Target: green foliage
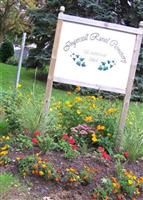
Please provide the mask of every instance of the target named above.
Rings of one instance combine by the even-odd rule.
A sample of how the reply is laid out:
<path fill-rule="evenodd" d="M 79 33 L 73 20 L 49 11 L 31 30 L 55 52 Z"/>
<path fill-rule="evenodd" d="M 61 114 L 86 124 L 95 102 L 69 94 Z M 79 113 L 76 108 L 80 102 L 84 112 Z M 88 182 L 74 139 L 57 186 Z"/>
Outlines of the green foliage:
<path fill-rule="evenodd" d="M 0 119 L 0 135 L 2 135 L 6 134 L 8 130 L 7 127 L 8 125 L 5 119 L 3 118 L 4 119 Z"/>
<path fill-rule="evenodd" d="M 14 131 L 20 130 L 21 126 L 20 125 L 20 113 L 18 112 L 19 102 L 20 104 L 19 100 L 20 99 L 15 96 L 16 95 L 11 94 L 5 94 L 2 99 L 1 99 L 5 114 L 5 118 L 8 125 L 8 130 L 12 131 L 10 132 L 16 132 Z"/>
<path fill-rule="evenodd" d="M 137 122 L 134 122 L 135 124 L 125 130 L 125 134 L 124 139 L 123 148 L 129 152 L 129 157 L 130 159 L 135 161 L 136 160 L 141 157 L 142 157 L 143 153 L 143 130 L 139 128 L 137 128 L 136 123 Z"/>
<path fill-rule="evenodd" d="M 57 148 L 58 146 L 51 137 L 48 136 L 50 135 L 46 135 L 42 136 L 43 135 L 37 137 L 38 141 L 38 145 L 40 148 L 40 149 L 43 153 L 47 153 L 49 150 L 53 150 Z"/>
<path fill-rule="evenodd" d="M 36 99 L 33 94 L 30 93 L 26 95 L 23 95 L 23 93 L 19 91 L 18 93 L 18 97 L 21 101 L 21 105 L 18 107 L 18 112 L 20 116 L 20 125 L 22 129 L 25 128 L 26 128 L 32 132 L 33 132 L 38 129 L 38 128 L 40 121 L 42 113 L 42 100 Z M 20 114 L 21 112 L 21 116 Z"/>
<path fill-rule="evenodd" d="M 9 41 L 5 41 L 1 44 L 0 49 L 0 60 L 5 63 L 8 59 L 9 58 L 13 56 L 14 54 L 14 49 L 13 44 Z"/>
<path fill-rule="evenodd" d="M 14 143 L 17 149 L 19 150 L 23 150 L 23 151 L 28 149 L 32 149 L 33 145 L 33 144 L 30 137 L 26 135 L 22 134 L 19 134 L 15 137 L 14 142 Z"/>
<path fill-rule="evenodd" d="M 23 176 L 25 176 L 31 174 L 31 173 L 33 166 L 36 162 L 36 157 L 32 155 L 28 155 L 30 156 L 26 156 L 25 158 L 19 160 L 18 163 L 18 167 L 19 173 Z"/>
<path fill-rule="evenodd" d="M 6 62 L 6 63 L 10 65 L 14 65 L 17 66 L 19 61 L 19 59 L 14 56 L 13 56 L 9 58 L 8 58 Z"/>
<path fill-rule="evenodd" d="M 64 157 L 70 159 L 77 157 L 80 153 L 77 151 L 72 149 L 71 145 L 66 141 L 62 140 L 59 140 L 58 144 L 60 149 L 63 151 L 64 151 Z"/>

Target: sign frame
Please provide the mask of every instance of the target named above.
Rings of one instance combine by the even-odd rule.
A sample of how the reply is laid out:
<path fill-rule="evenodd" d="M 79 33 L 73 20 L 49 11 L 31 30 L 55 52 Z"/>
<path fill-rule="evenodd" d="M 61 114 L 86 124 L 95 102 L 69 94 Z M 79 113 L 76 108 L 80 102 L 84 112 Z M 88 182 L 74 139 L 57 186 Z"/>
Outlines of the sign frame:
<path fill-rule="evenodd" d="M 44 113 L 47 114 L 49 109 L 51 93 L 52 91 L 52 87 L 54 78 L 54 74 L 59 45 L 61 33 L 63 22 L 64 21 L 80 24 L 84 24 L 84 25 L 97 27 L 106 29 L 115 30 L 121 32 L 130 33 L 135 35 L 136 37 L 133 54 L 128 78 L 127 85 L 124 98 L 122 110 L 120 118 L 118 132 L 116 140 L 116 146 L 119 150 L 122 141 L 125 124 L 130 101 L 132 89 L 136 71 L 139 54 L 143 36 L 143 21 L 141 21 L 138 28 L 129 27 L 112 23 L 83 18 L 75 16 L 69 15 L 63 13 L 65 9 L 63 6 L 61 6 L 59 15 L 58 16 L 57 24 L 54 42 L 51 58 L 51 59 L 47 81 L 45 96 L 44 107 Z"/>

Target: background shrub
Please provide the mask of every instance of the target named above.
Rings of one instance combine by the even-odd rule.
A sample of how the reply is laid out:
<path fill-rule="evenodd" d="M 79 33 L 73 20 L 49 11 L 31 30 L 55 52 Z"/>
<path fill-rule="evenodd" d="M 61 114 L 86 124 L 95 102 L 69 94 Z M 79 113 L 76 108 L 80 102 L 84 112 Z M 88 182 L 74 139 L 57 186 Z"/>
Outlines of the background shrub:
<path fill-rule="evenodd" d="M 13 44 L 9 41 L 5 41 L 1 44 L 0 49 L 0 60 L 5 63 L 8 59 L 9 58 L 13 56 L 14 54 L 14 49 Z"/>

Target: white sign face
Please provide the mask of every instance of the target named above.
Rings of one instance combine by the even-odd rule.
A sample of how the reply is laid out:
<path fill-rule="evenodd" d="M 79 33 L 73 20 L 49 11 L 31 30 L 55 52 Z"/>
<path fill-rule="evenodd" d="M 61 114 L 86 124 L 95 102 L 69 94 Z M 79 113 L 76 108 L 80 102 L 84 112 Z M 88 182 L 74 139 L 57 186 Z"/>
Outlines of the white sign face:
<path fill-rule="evenodd" d="M 125 94 L 129 75 L 136 38 L 135 34 L 104 28 L 81 24 L 71 22 L 63 21 L 57 56 L 54 75 L 54 81 L 93 88 L 121 93 Z"/>

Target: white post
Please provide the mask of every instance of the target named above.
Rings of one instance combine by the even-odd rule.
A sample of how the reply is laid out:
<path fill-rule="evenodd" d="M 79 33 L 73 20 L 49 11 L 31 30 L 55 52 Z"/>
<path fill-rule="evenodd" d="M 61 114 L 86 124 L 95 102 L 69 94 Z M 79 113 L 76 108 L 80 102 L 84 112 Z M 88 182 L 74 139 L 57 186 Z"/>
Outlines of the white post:
<path fill-rule="evenodd" d="M 60 38 L 62 26 L 63 21 L 58 19 L 57 22 L 56 31 L 54 41 L 52 52 L 50 65 L 49 70 L 47 81 L 45 96 L 44 105 L 44 114 L 46 114 L 47 115 L 49 110 L 51 94 L 52 92 L 53 81 L 54 77 L 54 73 L 56 61 L 58 49 Z M 65 7 L 63 6 L 61 6 L 60 9 L 60 13 L 63 13 L 65 11 Z"/>
<path fill-rule="evenodd" d="M 21 45 L 21 49 L 19 61 L 17 71 L 16 83 L 15 87 L 17 88 L 19 83 L 20 77 L 20 73 L 23 59 L 24 48 L 25 46 L 26 37 L 26 33 L 23 33 L 22 44 Z"/>
<path fill-rule="evenodd" d="M 118 133 L 116 140 L 116 148 L 120 150 L 121 150 L 121 146 L 123 138 L 123 136 L 125 125 L 127 115 L 129 107 L 129 106 L 131 95 L 132 90 L 134 81 L 135 74 L 138 61 L 138 59 L 140 51 L 141 44 L 143 35 L 137 35 L 136 38 L 135 46 L 134 47 L 134 51 L 132 59 L 132 62 L 129 75 L 126 91 L 126 93 L 124 99 L 122 111 L 120 118 Z M 143 22 L 142 20 L 139 24 L 139 28 L 142 29 L 143 29 Z"/>

